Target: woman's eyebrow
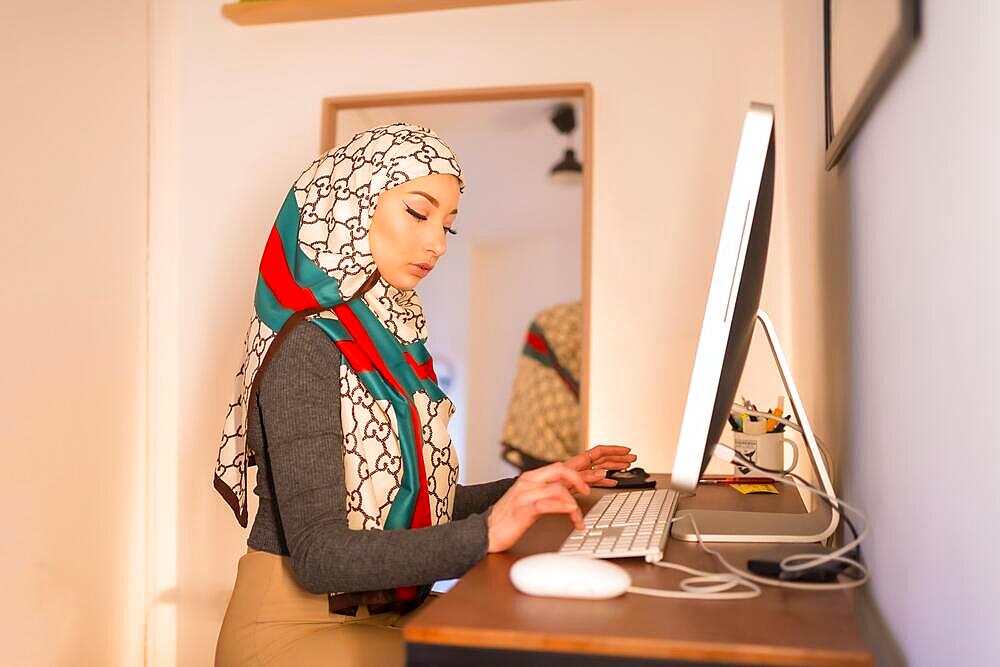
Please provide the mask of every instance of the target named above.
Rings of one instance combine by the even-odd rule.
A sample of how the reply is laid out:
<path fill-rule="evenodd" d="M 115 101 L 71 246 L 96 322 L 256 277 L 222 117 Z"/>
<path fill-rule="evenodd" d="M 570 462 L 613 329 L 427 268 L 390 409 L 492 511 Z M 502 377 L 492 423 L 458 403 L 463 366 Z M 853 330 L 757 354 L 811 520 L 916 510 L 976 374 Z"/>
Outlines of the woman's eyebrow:
<path fill-rule="evenodd" d="M 424 192 L 420 191 L 409 191 L 408 194 L 413 194 L 420 195 L 426 198 L 431 203 L 436 207 L 440 205 L 437 199 L 430 195 Z M 454 209 L 450 214 L 458 214 L 458 209 Z"/>

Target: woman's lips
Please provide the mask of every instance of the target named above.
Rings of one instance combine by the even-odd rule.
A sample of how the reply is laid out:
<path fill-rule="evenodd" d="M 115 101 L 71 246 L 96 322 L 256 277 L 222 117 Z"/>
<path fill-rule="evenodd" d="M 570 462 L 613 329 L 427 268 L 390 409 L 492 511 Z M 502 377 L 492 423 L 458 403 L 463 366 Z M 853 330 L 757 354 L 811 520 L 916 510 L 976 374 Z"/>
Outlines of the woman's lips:
<path fill-rule="evenodd" d="M 416 274 L 421 277 L 428 275 L 433 268 L 433 266 L 426 264 L 410 264 Z"/>

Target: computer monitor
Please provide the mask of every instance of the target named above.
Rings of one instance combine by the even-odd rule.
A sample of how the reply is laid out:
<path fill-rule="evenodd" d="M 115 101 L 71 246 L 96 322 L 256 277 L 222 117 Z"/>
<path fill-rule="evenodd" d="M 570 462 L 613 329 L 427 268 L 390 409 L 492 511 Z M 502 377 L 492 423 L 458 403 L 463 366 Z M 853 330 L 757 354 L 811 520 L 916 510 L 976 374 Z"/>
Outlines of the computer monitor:
<path fill-rule="evenodd" d="M 677 491 L 694 492 L 728 420 L 748 353 L 760 300 L 770 233 L 775 173 L 774 107 L 753 102 L 745 117 L 703 322 L 687 397 L 670 484 Z"/>
<path fill-rule="evenodd" d="M 752 102 L 745 118 L 681 428 L 670 484 L 676 491 L 694 492 L 725 428 L 745 365 L 756 321 L 760 321 L 766 334 L 806 448 L 823 491 L 836 504 L 835 492 L 789 367 L 771 322 L 759 308 L 770 233 L 775 174 L 775 127 L 773 107 Z M 840 513 L 822 503 L 803 513 L 762 512 L 703 509 L 678 509 L 677 518 L 691 514 L 692 522 L 677 521 L 670 532 L 678 540 L 696 540 L 695 522 L 702 540 L 717 542 L 812 542 L 824 540 L 836 529 Z"/>

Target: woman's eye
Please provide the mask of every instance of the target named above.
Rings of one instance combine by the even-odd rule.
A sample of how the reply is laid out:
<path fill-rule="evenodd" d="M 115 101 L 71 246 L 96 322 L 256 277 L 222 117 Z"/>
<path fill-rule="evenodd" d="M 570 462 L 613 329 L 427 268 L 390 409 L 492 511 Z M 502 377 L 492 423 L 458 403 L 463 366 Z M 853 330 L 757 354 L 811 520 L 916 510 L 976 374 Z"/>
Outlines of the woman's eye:
<path fill-rule="evenodd" d="M 454 235 L 458 234 L 457 230 L 456 230 L 451 227 L 444 227 L 445 231 L 450 234 Z"/>
<path fill-rule="evenodd" d="M 427 221 L 427 216 L 422 215 L 414 210 L 408 206 L 404 205 L 408 213 L 415 218 L 422 221 Z"/>

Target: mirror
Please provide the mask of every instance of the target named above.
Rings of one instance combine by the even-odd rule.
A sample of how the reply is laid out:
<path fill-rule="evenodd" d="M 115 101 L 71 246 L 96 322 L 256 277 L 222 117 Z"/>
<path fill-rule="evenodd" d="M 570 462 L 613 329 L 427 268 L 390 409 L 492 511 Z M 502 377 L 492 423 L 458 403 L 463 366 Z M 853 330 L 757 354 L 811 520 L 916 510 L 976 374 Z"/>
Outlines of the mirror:
<path fill-rule="evenodd" d="M 429 95 L 414 104 L 412 95 L 325 102 L 324 149 L 344 143 L 359 131 L 385 123 L 406 122 L 432 128 L 452 148 L 462 165 L 465 187 L 445 258 L 418 287 L 428 325 L 428 343 L 441 386 L 457 406 L 449 430 L 461 462 L 460 483 L 476 483 L 506 477 L 535 463 L 561 459 L 580 450 L 582 441 L 580 392 L 583 376 L 584 271 L 585 201 L 590 166 L 585 164 L 585 100 L 577 94 L 519 98 L 468 99 L 468 95 Z"/>

